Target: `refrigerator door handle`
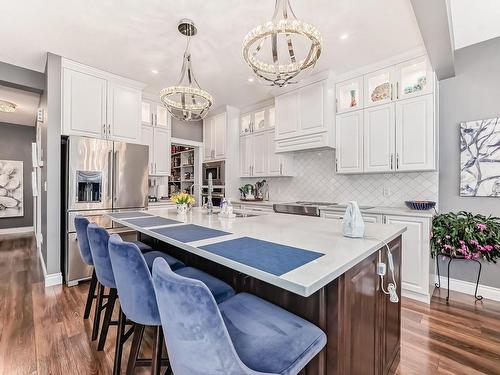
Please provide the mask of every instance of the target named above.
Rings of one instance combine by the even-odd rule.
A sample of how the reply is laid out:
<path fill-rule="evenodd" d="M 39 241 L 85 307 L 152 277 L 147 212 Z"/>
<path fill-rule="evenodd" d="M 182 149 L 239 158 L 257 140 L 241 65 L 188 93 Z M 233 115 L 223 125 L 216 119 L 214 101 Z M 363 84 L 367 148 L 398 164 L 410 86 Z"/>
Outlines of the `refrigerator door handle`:
<path fill-rule="evenodd" d="M 113 196 L 115 201 L 117 200 L 118 182 L 118 178 L 116 178 L 116 175 L 119 169 L 118 160 L 119 152 L 117 151 L 114 152 L 113 165 Z"/>
<path fill-rule="evenodd" d="M 111 200 L 112 196 L 113 183 L 112 178 L 114 172 L 113 167 L 114 160 L 113 157 L 113 151 L 112 150 L 108 151 L 108 196 L 107 194 L 108 200 Z"/>

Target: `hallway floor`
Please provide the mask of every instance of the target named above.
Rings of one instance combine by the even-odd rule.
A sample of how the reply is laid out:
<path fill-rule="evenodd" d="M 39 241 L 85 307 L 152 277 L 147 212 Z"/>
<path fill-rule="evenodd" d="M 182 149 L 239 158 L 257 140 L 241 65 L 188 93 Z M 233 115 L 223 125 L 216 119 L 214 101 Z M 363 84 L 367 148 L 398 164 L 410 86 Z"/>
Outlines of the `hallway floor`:
<path fill-rule="evenodd" d="M 45 375 L 92 374 L 111 374 L 114 349 L 114 328 L 110 329 L 105 351 L 96 352 L 96 343 L 90 341 L 91 320 L 85 322 L 82 318 L 88 283 L 83 283 L 71 288 L 64 286 L 45 288 L 42 270 L 37 256 L 35 240 L 32 236 L 0 236 L 0 375 L 31 374 Z M 481 374 L 500 375 L 500 303 L 487 300 L 475 303 L 473 297 L 452 292 L 450 304 L 446 305 L 444 298 L 437 291 L 430 306 L 407 299 L 403 300 L 401 363 L 397 375 L 477 375 Z M 151 334 L 146 334 L 146 341 L 143 355 L 147 355 L 151 348 Z M 123 370 L 125 370 L 129 347 L 129 343 L 124 350 Z M 148 374 L 147 368 L 138 370 L 137 374 Z"/>

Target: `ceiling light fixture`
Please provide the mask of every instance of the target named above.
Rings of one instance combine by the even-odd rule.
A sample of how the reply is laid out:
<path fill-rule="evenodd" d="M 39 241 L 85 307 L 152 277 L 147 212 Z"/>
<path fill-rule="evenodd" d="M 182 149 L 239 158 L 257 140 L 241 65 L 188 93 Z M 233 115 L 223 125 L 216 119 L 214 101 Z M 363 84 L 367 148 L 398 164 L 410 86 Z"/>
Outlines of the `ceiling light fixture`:
<path fill-rule="evenodd" d="M 11 113 L 16 111 L 17 105 L 11 102 L 3 100 L 0 100 L 0 112 L 2 112 Z"/>
<path fill-rule="evenodd" d="M 178 25 L 178 31 L 183 35 L 187 37 L 187 45 L 184 54 L 180 78 L 175 86 L 165 88 L 160 91 L 160 99 L 173 117 L 183 121 L 195 121 L 203 119 L 207 114 L 213 103 L 213 97 L 206 91 L 201 89 L 195 78 L 192 67 L 190 48 L 191 37 L 197 35 L 197 29 L 192 20 L 182 19 Z"/>
<path fill-rule="evenodd" d="M 297 83 L 296 77 L 302 72 L 312 69 L 320 57 L 322 49 L 322 38 L 315 26 L 297 19 L 291 8 L 289 0 L 276 0 L 274 14 L 272 20 L 255 28 L 248 33 L 243 42 L 242 52 L 243 58 L 257 76 L 266 83 L 275 86 L 283 87 L 290 83 Z M 294 48 L 300 45 L 301 54 Z"/>
<path fill-rule="evenodd" d="M 156 74 L 160 73 L 159 72 L 158 70 L 154 69 L 153 70 L 152 68 L 151 73 Z"/>
<path fill-rule="evenodd" d="M 348 39 L 349 35 L 350 34 L 345 33 L 347 34 L 342 34 L 340 37 L 341 40 L 345 40 Z"/>

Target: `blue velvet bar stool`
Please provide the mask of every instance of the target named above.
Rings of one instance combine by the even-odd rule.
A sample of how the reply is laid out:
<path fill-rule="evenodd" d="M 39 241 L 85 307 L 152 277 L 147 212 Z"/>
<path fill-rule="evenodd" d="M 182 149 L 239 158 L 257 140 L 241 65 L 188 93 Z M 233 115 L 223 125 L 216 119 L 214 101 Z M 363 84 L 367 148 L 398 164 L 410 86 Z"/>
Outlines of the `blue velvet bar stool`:
<path fill-rule="evenodd" d="M 326 346 L 326 334 L 313 324 L 277 306 L 250 294 L 240 293 L 218 305 L 205 285 L 197 280 L 186 278 L 172 271 L 166 262 L 159 259 L 154 261 L 152 274 L 156 297 L 166 342 L 171 367 L 175 375 L 213 375 L 220 374 L 243 375 L 271 374 L 296 375 Z"/>
<path fill-rule="evenodd" d="M 153 353 L 151 363 L 153 375 L 160 374 L 163 334 L 150 270 L 143 256 L 135 244 L 123 241 L 116 233 L 109 239 L 109 251 L 117 288 L 120 300 L 121 307 L 127 318 L 134 323 L 134 335 L 127 367 L 127 374 L 133 374 L 136 366 L 144 364 L 146 360 L 138 359 L 140 347 L 145 326 L 155 326 L 155 334 Z M 204 272 L 192 267 L 184 267 L 174 271 L 185 276 L 195 278 L 207 286 L 207 290 L 212 294 L 217 302 L 223 302 L 234 295 L 234 290 L 226 283 Z"/>
<path fill-rule="evenodd" d="M 90 223 L 88 219 L 82 216 L 76 216 L 74 220 L 74 225 L 76 230 L 80 253 L 82 259 L 84 263 L 88 265 L 93 267 L 94 265 L 91 252 L 87 234 L 87 228 Z M 89 318 L 92 305 L 93 301 L 96 297 L 95 293 L 97 284 L 97 280 L 95 268 L 93 270 L 90 284 L 86 303 L 84 313 L 84 320 Z M 93 332 L 93 337 L 98 334 Z"/>
<path fill-rule="evenodd" d="M 77 238 L 81 257 L 84 263 L 93 267 L 94 265 L 87 235 L 87 228 L 90 223 L 88 219 L 78 214 L 74 219 L 74 224 L 77 235 Z M 84 320 L 89 318 L 93 300 L 97 298 L 95 292 L 98 283 L 94 267 L 90 284 L 86 303 L 84 313 Z M 143 253 L 148 252 L 153 250 L 150 246 L 139 241 L 133 241 Z M 92 336 L 94 341 L 98 334 L 96 328 L 94 327 Z M 99 322 L 97 321 L 97 328 Z M 96 322 L 95 318 L 93 322 Z"/>
<path fill-rule="evenodd" d="M 130 329 L 126 334 L 125 329 L 126 319 L 120 306 L 120 310 L 118 323 L 111 320 L 117 296 L 116 284 L 108 249 L 109 235 L 108 231 L 104 228 L 96 224 L 89 224 L 87 228 L 88 238 L 97 278 L 99 283 L 98 301 L 96 305 L 96 316 L 97 326 L 99 326 L 100 314 L 105 307 L 105 313 L 102 326 L 97 349 L 100 351 L 104 349 L 108 331 L 110 325 L 117 325 L 117 338 L 115 348 L 115 360 L 113 373 L 118 374 L 120 370 L 123 345 L 132 332 Z M 175 269 L 184 267 L 183 263 L 172 257 L 159 251 L 149 251 L 143 255 L 148 258 L 151 264 L 156 257 L 161 257 Z M 103 306 L 104 288 L 109 288 L 107 302 Z M 138 249 L 137 245 L 133 245 Z"/>

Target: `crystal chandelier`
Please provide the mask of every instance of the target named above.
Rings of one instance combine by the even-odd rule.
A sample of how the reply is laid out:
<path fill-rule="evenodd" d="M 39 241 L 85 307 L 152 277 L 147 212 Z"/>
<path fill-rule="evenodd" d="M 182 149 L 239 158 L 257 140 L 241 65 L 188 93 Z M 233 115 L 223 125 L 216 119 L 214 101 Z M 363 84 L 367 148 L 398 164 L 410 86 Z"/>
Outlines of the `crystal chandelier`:
<path fill-rule="evenodd" d="M 178 25 L 178 29 L 180 33 L 188 38 L 185 52 L 183 58 L 183 63 L 181 73 L 179 80 L 175 86 L 165 88 L 160 91 L 160 99 L 172 116 L 183 121 L 195 121 L 203 119 L 207 114 L 213 103 L 213 99 L 211 95 L 200 87 L 194 75 L 192 67 L 190 48 L 191 37 L 197 34 L 197 29 L 192 20 L 182 19 Z"/>
<path fill-rule="evenodd" d="M 273 86 L 283 87 L 290 83 L 297 83 L 296 77 L 302 72 L 312 69 L 320 57 L 322 48 L 322 40 L 321 35 L 315 26 L 304 22 L 297 19 L 291 8 L 289 0 L 276 0 L 275 10 L 272 20 L 255 28 L 248 33 L 243 42 L 242 54 L 244 59 L 258 77 L 265 82 Z M 297 55 L 298 50 L 303 54 Z"/>
<path fill-rule="evenodd" d="M 4 112 L 8 113 L 15 112 L 17 107 L 17 105 L 11 102 L 3 100 L 0 100 L 0 112 Z"/>

